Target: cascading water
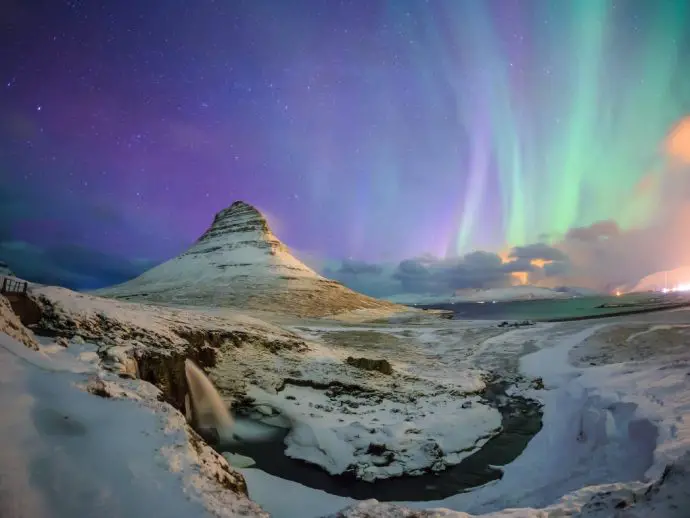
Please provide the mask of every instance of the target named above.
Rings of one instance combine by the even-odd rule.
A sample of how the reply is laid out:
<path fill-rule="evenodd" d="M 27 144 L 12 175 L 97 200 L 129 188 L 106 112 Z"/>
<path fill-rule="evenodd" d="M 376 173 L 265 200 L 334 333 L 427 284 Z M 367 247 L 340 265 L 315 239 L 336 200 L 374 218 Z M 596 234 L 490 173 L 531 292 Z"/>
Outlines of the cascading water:
<path fill-rule="evenodd" d="M 212 383 L 202 370 L 191 359 L 185 359 L 185 373 L 189 390 L 185 402 L 187 420 L 206 438 L 218 443 L 217 446 L 224 450 L 248 443 L 262 443 L 268 441 L 274 441 L 276 437 L 284 435 L 284 429 L 271 426 L 245 418 L 232 419 L 229 409 L 229 404 L 224 401 Z"/>
<path fill-rule="evenodd" d="M 211 382 L 201 369 L 190 359 L 185 359 L 185 374 L 189 389 L 189 397 L 187 401 L 187 417 L 195 427 L 204 432 L 215 430 L 220 443 L 232 443 L 236 441 L 233 432 L 234 422 L 227 405 Z"/>

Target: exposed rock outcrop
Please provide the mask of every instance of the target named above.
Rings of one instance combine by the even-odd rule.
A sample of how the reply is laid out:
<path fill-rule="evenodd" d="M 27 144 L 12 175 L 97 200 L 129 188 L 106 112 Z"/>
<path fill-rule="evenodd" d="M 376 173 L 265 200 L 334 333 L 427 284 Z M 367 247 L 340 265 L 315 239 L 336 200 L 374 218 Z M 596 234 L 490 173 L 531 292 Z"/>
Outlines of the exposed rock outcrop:
<path fill-rule="evenodd" d="M 23 325 L 18 317 L 14 312 L 9 302 L 5 296 L 0 295 L 0 332 L 3 332 L 19 341 L 31 349 L 38 350 L 39 346 L 32 332 Z"/>
<path fill-rule="evenodd" d="M 239 201 L 216 214 L 211 226 L 190 249 L 179 256 L 168 261 L 123 284 L 97 291 L 98 295 L 133 300 L 190 305 L 238 307 L 256 310 L 265 310 L 301 316 L 323 316 L 365 308 L 388 308 L 392 312 L 404 309 L 388 301 L 378 300 L 355 292 L 336 282 L 323 277 L 292 256 L 288 248 L 272 233 L 265 217 L 251 205 Z"/>
<path fill-rule="evenodd" d="M 184 410 L 184 399 L 187 392 L 184 363 L 189 358 L 205 370 L 213 369 L 220 360 L 240 348 L 255 349 L 271 356 L 282 350 L 298 352 L 306 350 L 307 344 L 297 335 L 253 318 L 240 315 L 220 319 L 205 313 L 142 305 L 89 296 L 61 288 L 48 287 L 35 290 L 34 301 L 40 307 L 41 319 L 37 327 L 39 333 L 56 337 L 59 344 L 68 345 L 67 339 L 73 342 L 85 340 L 97 344 L 101 363 L 105 368 L 123 378 L 140 378 L 153 384 L 161 390 L 161 398 L 179 410 Z M 230 397 L 243 397 L 245 380 L 241 371 L 224 383 L 224 394 Z M 223 361 L 232 365 L 238 364 L 230 357 Z"/>

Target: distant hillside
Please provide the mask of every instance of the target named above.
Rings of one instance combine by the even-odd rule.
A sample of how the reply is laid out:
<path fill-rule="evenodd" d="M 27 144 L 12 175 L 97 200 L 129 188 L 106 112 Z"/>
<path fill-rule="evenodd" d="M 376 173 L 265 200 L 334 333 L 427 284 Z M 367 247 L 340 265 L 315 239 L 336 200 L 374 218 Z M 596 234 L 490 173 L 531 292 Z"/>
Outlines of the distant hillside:
<path fill-rule="evenodd" d="M 548 299 L 561 299 L 582 296 L 594 295 L 599 294 L 592 290 L 568 287 L 548 288 L 526 285 L 521 285 L 502 288 L 468 290 L 450 295 L 416 294 L 404 294 L 388 297 L 387 300 L 401 304 L 410 304 L 425 305 L 470 302 L 509 301 Z"/>
<path fill-rule="evenodd" d="M 671 289 L 681 285 L 690 285 L 690 266 L 685 266 L 671 270 L 656 272 L 645 277 L 638 282 L 631 291 L 658 291 L 667 288 Z"/>

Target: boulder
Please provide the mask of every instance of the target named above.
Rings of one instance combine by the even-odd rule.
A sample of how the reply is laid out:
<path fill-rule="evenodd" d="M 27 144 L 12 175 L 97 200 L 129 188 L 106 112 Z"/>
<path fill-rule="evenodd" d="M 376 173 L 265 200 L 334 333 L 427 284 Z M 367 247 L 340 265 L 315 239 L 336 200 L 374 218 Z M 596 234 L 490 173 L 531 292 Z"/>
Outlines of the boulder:
<path fill-rule="evenodd" d="M 5 296 L 0 295 L 0 332 L 3 332 L 22 343 L 31 349 L 35 350 L 39 350 L 39 346 L 32 332 L 23 325 L 18 317 L 13 310 L 9 302 Z"/>

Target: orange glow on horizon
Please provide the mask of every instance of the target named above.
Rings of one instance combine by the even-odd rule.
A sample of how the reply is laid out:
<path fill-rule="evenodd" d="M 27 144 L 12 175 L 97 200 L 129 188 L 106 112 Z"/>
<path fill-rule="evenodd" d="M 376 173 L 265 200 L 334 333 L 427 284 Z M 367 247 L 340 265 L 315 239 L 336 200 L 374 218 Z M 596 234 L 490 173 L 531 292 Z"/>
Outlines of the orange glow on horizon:
<path fill-rule="evenodd" d="M 515 284 L 523 285 L 527 285 L 529 282 L 529 272 L 512 272 L 511 275 L 515 281 Z M 498 253 L 498 255 L 501 259 L 504 264 L 514 262 L 516 259 L 510 257 L 509 250 L 505 250 Z M 538 268 L 542 268 L 546 265 L 552 263 L 552 260 L 536 259 L 532 259 L 530 262 L 531 265 Z"/>
<path fill-rule="evenodd" d="M 517 280 L 519 285 L 527 285 L 529 280 L 529 276 L 528 272 L 512 272 L 512 276 Z"/>
<path fill-rule="evenodd" d="M 534 259 L 531 261 L 531 265 L 540 268 L 544 268 L 545 265 L 550 264 L 553 262 L 552 260 Z"/>
<path fill-rule="evenodd" d="M 686 162 L 690 163 L 690 117 L 686 117 L 676 125 L 668 137 L 666 143 L 666 150 L 669 155 Z"/>

